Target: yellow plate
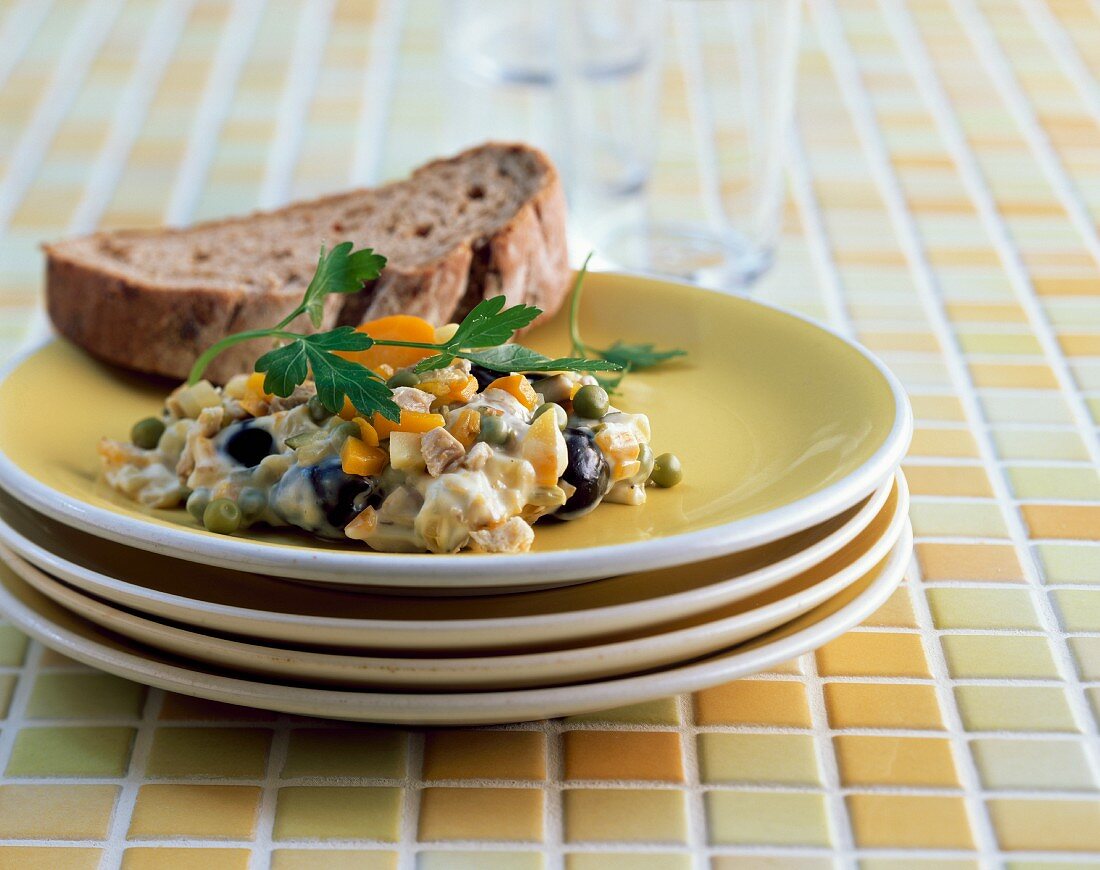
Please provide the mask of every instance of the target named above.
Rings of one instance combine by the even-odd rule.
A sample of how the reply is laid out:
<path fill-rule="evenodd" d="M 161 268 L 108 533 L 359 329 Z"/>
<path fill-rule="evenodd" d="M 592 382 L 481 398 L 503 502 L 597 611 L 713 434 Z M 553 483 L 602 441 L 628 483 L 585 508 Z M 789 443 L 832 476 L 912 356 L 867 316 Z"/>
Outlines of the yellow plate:
<path fill-rule="evenodd" d="M 685 360 L 628 376 L 616 403 L 625 410 L 647 412 L 653 424 L 653 449 L 678 453 L 685 468 L 685 482 L 672 490 L 653 490 L 642 508 L 607 504 L 577 522 L 538 524 L 534 552 L 511 556 L 378 554 L 352 545 L 327 544 L 298 533 L 257 530 L 229 538 L 198 528 L 185 510 L 149 511 L 109 491 L 99 480 L 95 446 L 102 435 L 125 439 L 134 420 L 157 412 L 170 385 L 126 374 L 98 363 L 65 342 L 52 342 L 13 363 L 0 386 L 0 485 L 35 508 L 59 520 L 113 540 L 191 560 L 329 582 L 454 590 L 541 585 L 680 564 L 763 544 L 825 520 L 863 499 L 890 474 L 907 448 L 912 415 L 898 382 L 867 351 L 808 321 L 755 301 L 680 284 L 626 275 L 590 274 L 581 318 L 587 341 L 604 347 L 619 339 L 686 348 Z M 526 342 L 552 355 L 567 352 L 565 314 L 527 337 Z"/>

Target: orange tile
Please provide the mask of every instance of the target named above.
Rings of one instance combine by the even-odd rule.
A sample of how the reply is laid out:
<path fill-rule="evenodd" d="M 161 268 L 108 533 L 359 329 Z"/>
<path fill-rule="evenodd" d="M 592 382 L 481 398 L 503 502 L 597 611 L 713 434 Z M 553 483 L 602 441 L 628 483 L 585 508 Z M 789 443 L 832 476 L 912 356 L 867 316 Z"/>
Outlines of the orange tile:
<path fill-rule="evenodd" d="M 1040 295 L 1047 296 L 1100 296 L 1100 277 L 1069 276 L 1032 278 L 1035 291 Z"/>
<path fill-rule="evenodd" d="M 679 734 L 672 732 L 569 731 L 563 734 L 564 775 L 567 780 L 604 779 L 645 780 L 676 782 L 683 781 L 684 775 Z"/>
<path fill-rule="evenodd" d="M 857 846 L 864 848 L 917 848 L 972 849 L 974 845 L 963 799 L 956 797 L 874 794 L 854 794 L 846 797 Z"/>
<path fill-rule="evenodd" d="M 544 736 L 538 731 L 491 731 L 453 730 L 429 732 L 425 736 L 423 778 L 427 780 L 456 779 L 480 779 L 542 780 L 546 777 Z"/>
<path fill-rule="evenodd" d="M 918 395 L 910 394 L 910 400 L 915 418 L 919 421 L 965 422 L 965 413 L 961 403 L 957 397 L 953 396 L 927 395 Z"/>
<path fill-rule="evenodd" d="M 869 683 L 825 683 L 824 692 L 829 721 L 834 728 L 887 728 L 931 730 L 943 729 L 942 718 L 935 692 L 931 685 Z"/>
<path fill-rule="evenodd" d="M 999 846 L 1006 850 L 1049 851 L 1100 851 L 1100 802 L 1094 799 L 1077 800 L 995 799 L 987 802 Z"/>
<path fill-rule="evenodd" d="M 933 265 L 941 267 L 964 266 L 982 266 L 997 267 L 1001 265 L 1001 260 L 996 251 L 990 248 L 928 248 L 929 258 Z"/>
<path fill-rule="evenodd" d="M 888 785 L 942 787 L 957 787 L 959 783 L 949 741 L 941 738 L 852 735 L 838 735 L 834 740 L 842 786 Z"/>
<path fill-rule="evenodd" d="M 1100 332 L 1090 334 L 1064 334 L 1059 337 L 1059 341 L 1064 352 L 1070 356 L 1100 356 Z"/>
<path fill-rule="evenodd" d="M 946 309 L 951 320 L 957 322 L 998 322 L 1002 323 L 1027 322 L 1027 316 L 1021 307 L 1015 304 L 991 303 L 948 303 Z"/>
<path fill-rule="evenodd" d="M 727 724 L 758 724 L 808 728 L 811 724 L 809 708 L 804 687 L 799 683 L 788 681 L 758 680 L 740 680 L 699 692 L 694 697 L 696 722 L 702 725 Z"/>
<path fill-rule="evenodd" d="M 536 788 L 452 788 L 430 787 L 422 790 L 419 819 L 419 837 L 421 841 L 454 840 L 541 841 L 543 833 L 543 792 Z"/>
<path fill-rule="evenodd" d="M 1000 582 L 1024 582 L 1023 571 L 1014 548 L 1010 545 L 991 544 L 917 543 L 916 554 L 923 578 L 930 581 L 943 580 L 984 580 Z"/>
<path fill-rule="evenodd" d="M 934 336 L 928 333 L 916 332 L 861 332 L 858 337 L 861 343 L 867 347 L 877 352 L 893 351 L 938 353 L 940 349 L 939 344 Z"/>
<path fill-rule="evenodd" d="M 873 613 L 865 619 L 862 625 L 870 627 L 897 627 L 914 628 L 918 627 L 913 611 L 908 586 L 903 584 L 891 594 L 890 598 Z"/>
<path fill-rule="evenodd" d="M 147 784 L 140 787 L 131 817 L 128 835 L 129 839 L 187 837 L 248 839 L 253 835 L 262 789 L 253 786 L 165 784 L 160 786 Z"/>
<path fill-rule="evenodd" d="M 969 368 L 975 384 L 979 388 L 1040 389 L 1058 389 L 1058 383 L 1052 370 L 1044 365 L 1032 364 L 972 363 Z"/>
<path fill-rule="evenodd" d="M 974 497 L 993 497 L 992 487 L 984 469 L 977 466 L 943 466 L 906 464 L 903 469 L 912 494 L 919 495 Z"/>
<path fill-rule="evenodd" d="M 1025 504 L 1020 507 L 1031 538 L 1077 539 L 1093 541 L 1100 541 L 1100 505 L 1071 505 Z"/>
<path fill-rule="evenodd" d="M 975 458 L 979 456 L 977 446 L 970 432 L 963 429 L 944 429 L 916 428 L 908 454 L 914 456 L 963 458 Z"/>
<path fill-rule="evenodd" d="M 885 632 L 849 632 L 819 648 L 816 654 L 819 671 L 822 676 L 897 676 L 927 678 L 931 676 L 919 635 Z"/>

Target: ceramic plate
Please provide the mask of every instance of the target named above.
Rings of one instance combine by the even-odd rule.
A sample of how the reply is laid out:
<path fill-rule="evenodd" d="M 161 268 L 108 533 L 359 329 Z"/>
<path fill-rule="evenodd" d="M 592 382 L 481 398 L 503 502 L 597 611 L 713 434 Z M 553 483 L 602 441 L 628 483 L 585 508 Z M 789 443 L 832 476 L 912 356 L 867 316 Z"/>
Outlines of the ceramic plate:
<path fill-rule="evenodd" d="M 635 676 L 564 687 L 516 691 L 437 694 L 354 692 L 250 680 L 220 669 L 194 665 L 128 641 L 72 614 L 29 586 L 11 571 L 0 565 L 0 608 L 12 623 L 47 646 L 88 665 L 162 689 L 222 702 L 319 717 L 404 724 L 441 725 L 505 723 L 591 712 L 697 690 L 765 670 L 826 643 L 866 618 L 885 602 L 903 576 L 911 558 L 911 531 L 908 527 L 878 574 L 868 575 L 812 611 L 755 640 L 692 663 Z"/>
<path fill-rule="evenodd" d="M 102 435 L 125 439 L 133 421 L 158 411 L 167 385 L 106 368 L 65 342 L 55 341 L 26 354 L 8 368 L 0 392 L 0 484 L 19 499 L 58 520 L 103 537 L 193 561 L 301 578 L 353 584 L 443 588 L 564 582 L 669 566 L 710 558 L 773 541 L 824 521 L 867 497 L 899 463 L 911 435 L 911 411 L 900 384 L 868 352 L 818 325 L 757 301 L 679 284 L 632 276 L 591 274 L 582 315 L 586 337 L 598 347 L 619 339 L 650 340 L 688 350 L 686 360 L 626 378 L 618 404 L 625 409 L 646 412 L 652 421 L 655 451 L 673 450 L 684 460 L 685 482 L 672 490 L 654 491 L 644 508 L 608 505 L 577 522 L 540 524 L 533 553 L 512 555 L 381 554 L 348 545 L 326 544 L 296 533 L 257 530 L 230 538 L 202 531 L 184 510 L 149 511 L 110 491 L 99 480 L 95 446 Z M 567 350 L 564 314 L 524 339 L 542 351 L 555 353 Z"/>
<path fill-rule="evenodd" d="M 37 513 L 0 491 L 0 541 L 27 561 L 83 591 L 124 607 L 196 627 L 286 644 L 327 646 L 392 651 L 529 649 L 646 627 L 723 606 L 766 590 L 829 557 L 874 522 L 884 529 L 893 513 L 894 478 L 859 505 L 810 530 L 767 545 L 673 571 L 668 569 L 621 576 L 558 589 L 471 598 L 393 597 L 362 590 L 342 591 L 191 563 L 138 550 L 77 531 Z"/>
<path fill-rule="evenodd" d="M 67 587 L 0 547 L 0 557 L 27 582 L 59 604 L 102 627 L 134 640 L 176 655 L 268 678 L 355 687 L 409 691 L 460 691 L 510 689 L 564 684 L 634 672 L 692 659 L 755 637 L 811 610 L 867 574 L 878 573 L 907 521 L 907 500 L 903 491 L 885 533 L 876 537 L 866 532 L 822 565 L 759 596 L 750 597 L 734 605 L 662 627 L 658 633 L 617 640 L 606 638 L 596 645 L 524 655 L 476 656 L 461 658 L 400 658 L 321 653 L 250 644 L 195 632 L 143 618 L 105 604 Z"/>

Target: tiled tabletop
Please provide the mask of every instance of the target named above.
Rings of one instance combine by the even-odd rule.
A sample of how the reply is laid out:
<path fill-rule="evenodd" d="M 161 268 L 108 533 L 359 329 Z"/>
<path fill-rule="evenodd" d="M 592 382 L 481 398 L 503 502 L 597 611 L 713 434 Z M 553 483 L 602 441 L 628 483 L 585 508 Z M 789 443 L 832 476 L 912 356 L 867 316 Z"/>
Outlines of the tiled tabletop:
<path fill-rule="evenodd" d="M 238 709 L 166 694 L 81 668 L 0 625 L 0 867 L 259 868 L 657 868 L 1045 866 L 1100 859 L 1100 432 L 1100 1 L 1084 0 L 813 0 L 801 63 L 799 116 L 782 253 L 760 295 L 831 322 L 881 354 L 911 392 L 918 427 L 907 468 L 918 553 L 908 581 L 867 624 L 781 670 L 688 696 L 590 716 L 496 729 L 437 731 L 359 727 Z M 0 9 L 0 339 L 7 355 L 34 329 L 40 284 L 39 240 L 95 227 L 188 221 L 399 174 L 414 164 L 487 133 L 539 139 L 546 134 L 545 106 L 527 93 L 503 95 L 491 111 L 442 89 L 441 5 L 433 0 L 8 0 Z M 692 149 L 674 143 L 661 156 L 657 185 L 670 208 L 691 209 Z M 675 77 L 666 89 L 667 114 L 681 112 Z"/>

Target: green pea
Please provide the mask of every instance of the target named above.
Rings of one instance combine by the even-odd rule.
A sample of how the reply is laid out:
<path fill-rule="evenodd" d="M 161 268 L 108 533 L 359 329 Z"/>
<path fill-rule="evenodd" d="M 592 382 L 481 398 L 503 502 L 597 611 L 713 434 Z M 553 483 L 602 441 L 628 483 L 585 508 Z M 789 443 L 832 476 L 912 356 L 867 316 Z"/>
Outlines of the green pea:
<path fill-rule="evenodd" d="M 510 425 L 499 415 L 484 415 L 481 419 L 478 440 L 493 445 L 501 446 L 507 442 L 511 434 Z"/>
<path fill-rule="evenodd" d="M 668 488 L 675 486 L 682 481 L 683 475 L 681 463 L 678 457 L 671 453 L 665 453 L 656 457 L 649 480 L 659 487 Z"/>
<path fill-rule="evenodd" d="M 141 448 L 148 449 L 155 449 L 166 428 L 163 420 L 153 417 L 148 417 L 136 423 L 131 430 L 131 437 L 132 443 Z"/>
<path fill-rule="evenodd" d="M 392 389 L 399 387 L 415 387 L 420 381 L 419 376 L 414 372 L 407 369 L 396 371 L 386 382 L 386 385 Z"/>
<path fill-rule="evenodd" d="M 610 405 L 608 393 L 601 387 L 597 385 L 586 385 L 581 387 L 573 398 L 573 409 L 577 416 L 588 419 L 600 419 L 607 413 Z"/>
<path fill-rule="evenodd" d="M 559 430 L 564 430 L 568 424 L 568 416 L 564 409 L 558 404 L 548 402 L 539 406 L 534 412 L 533 419 L 536 419 L 544 413 L 553 413 L 556 419 Z"/>
<path fill-rule="evenodd" d="M 639 471 L 634 479 L 643 481 L 648 480 L 652 472 L 655 460 L 654 454 L 648 444 L 642 443 L 639 447 L 638 459 L 639 465 Z"/>
<path fill-rule="evenodd" d="M 188 496 L 186 503 L 186 508 L 196 521 L 202 522 L 205 510 L 210 501 L 210 494 L 208 489 L 197 489 Z"/>
<path fill-rule="evenodd" d="M 252 487 L 241 490 L 237 501 L 243 520 L 248 523 L 254 522 L 263 514 L 267 507 L 267 497 L 262 490 Z"/>
<path fill-rule="evenodd" d="M 324 405 L 318 396 L 314 395 L 307 401 L 307 409 L 309 416 L 314 423 L 321 424 L 332 416 L 332 413 Z"/>
<path fill-rule="evenodd" d="M 233 534 L 240 527 L 242 518 L 241 511 L 236 502 L 227 498 L 218 498 L 209 503 L 203 513 L 203 524 L 207 530 L 220 534 Z"/>

